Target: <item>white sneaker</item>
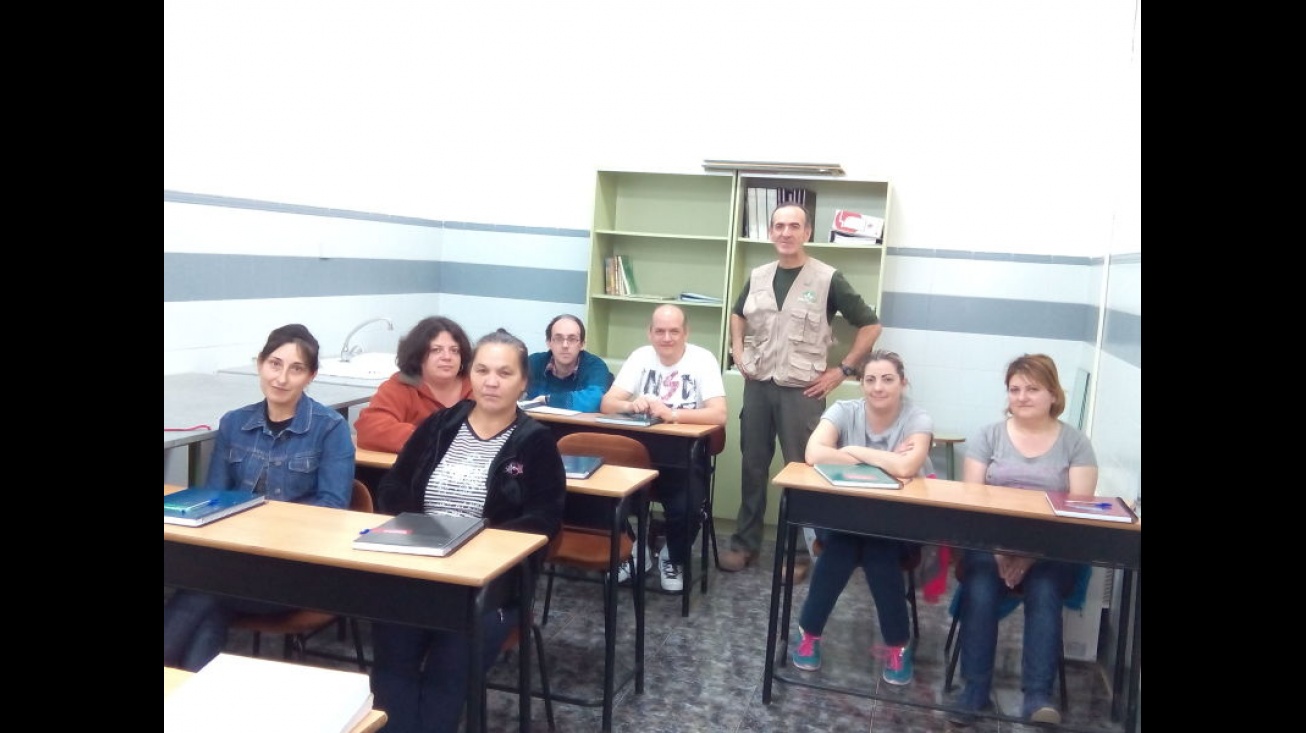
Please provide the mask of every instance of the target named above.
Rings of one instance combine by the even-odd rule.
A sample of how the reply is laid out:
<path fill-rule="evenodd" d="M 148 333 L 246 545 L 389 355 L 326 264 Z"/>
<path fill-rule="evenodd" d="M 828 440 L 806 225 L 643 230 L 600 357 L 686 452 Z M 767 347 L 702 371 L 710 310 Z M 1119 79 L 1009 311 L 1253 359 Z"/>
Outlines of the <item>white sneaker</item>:
<path fill-rule="evenodd" d="M 617 578 L 619 584 L 625 584 L 630 582 L 633 574 L 636 550 L 632 555 L 631 559 L 623 562 L 619 564 Z M 645 573 L 653 568 L 653 553 L 646 549 L 645 556 Z"/>
<path fill-rule="evenodd" d="M 659 556 L 661 586 L 664 591 L 673 592 L 681 592 L 683 588 L 682 567 L 671 562 L 667 553 L 666 547 L 664 547 Z"/>

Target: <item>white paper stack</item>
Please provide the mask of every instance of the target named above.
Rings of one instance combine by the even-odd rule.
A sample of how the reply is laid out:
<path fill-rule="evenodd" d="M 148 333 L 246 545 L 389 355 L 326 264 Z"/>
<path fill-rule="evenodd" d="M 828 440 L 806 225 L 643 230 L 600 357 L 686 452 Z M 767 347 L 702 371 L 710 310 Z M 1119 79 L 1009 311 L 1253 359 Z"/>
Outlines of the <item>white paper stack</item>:
<path fill-rule="evenodd" d="M 348 733 L 371 711 L 373 700 L 368 678 L 365 674 L 242 656 L 223 653 L 180 686 L 164 700 L 164 732 L 172 733 Z"/>

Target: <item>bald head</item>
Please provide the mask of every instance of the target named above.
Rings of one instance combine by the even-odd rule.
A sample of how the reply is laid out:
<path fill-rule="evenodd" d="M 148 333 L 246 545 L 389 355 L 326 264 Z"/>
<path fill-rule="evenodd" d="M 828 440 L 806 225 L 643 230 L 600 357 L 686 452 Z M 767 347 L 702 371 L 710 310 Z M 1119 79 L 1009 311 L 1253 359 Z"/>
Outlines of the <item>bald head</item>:
<path fill-rule="evenodd" d="M 651 318 L 649 328 L 649 339 L 664 366 L 677 363 L 684 355 L 688 333 L 687 314 L 678 306 L 667 304 L 656 307 Z"/>

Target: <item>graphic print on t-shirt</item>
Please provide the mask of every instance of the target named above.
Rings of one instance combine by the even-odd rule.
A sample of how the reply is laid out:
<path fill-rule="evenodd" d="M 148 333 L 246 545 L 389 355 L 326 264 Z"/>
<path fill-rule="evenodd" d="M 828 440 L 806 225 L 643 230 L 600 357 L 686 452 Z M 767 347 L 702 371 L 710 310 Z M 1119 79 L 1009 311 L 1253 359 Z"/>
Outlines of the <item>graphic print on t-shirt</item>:
<path fill-rule="evenodd" d="M 662 403 L 673 408 L 696 408 L 699 403 L 699 395 L 698 380 L 689 374 L 681 374 L 679 369 L 672 369 L 664 375 L 655 369 L 646 371 L 641 382 L 640 394 L 656 396 Z"/>

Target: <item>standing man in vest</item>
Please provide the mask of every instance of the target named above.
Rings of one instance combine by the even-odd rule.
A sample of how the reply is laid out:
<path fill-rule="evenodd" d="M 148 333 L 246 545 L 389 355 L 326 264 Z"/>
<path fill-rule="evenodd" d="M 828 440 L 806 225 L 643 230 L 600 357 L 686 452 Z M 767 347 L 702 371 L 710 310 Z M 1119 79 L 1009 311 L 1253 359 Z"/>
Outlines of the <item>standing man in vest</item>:
<path fill-rule="evenodd" d="M 791 203 L 779 205 L 772 213 L 768 234 L 777 251 L 777 261 L 754 268 L 730 315 L 731 357 L 746 380 L 740 417 L 740 442 L 742 457 L 741 502 L 729 549 L 720 554 L 719 568 L 735 573 L 756 560 L 761 547 L 770 467 L 778 438 L 785 462 L 804 462 L 806 444 L 826 407 L 826 396 L 847 378 L 855 375 L 854 364 L 871 351 L 882 330 L 877 315 L 838 270 L 808 255 L 804 245 L 812 235 L 811 215 L 802 204 Z M 828 358 L 833 340 L 831 322 L 836 311 L 857 330 L 854 342 L 840 361 Z M 795 582 L 805 579 L 810 560 L 795 567 Z"/>

